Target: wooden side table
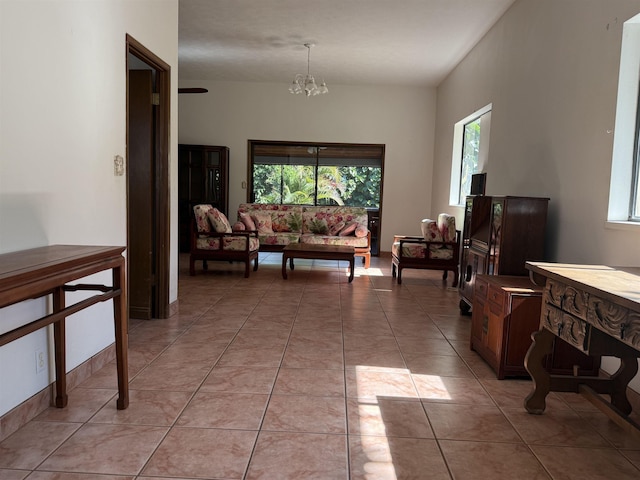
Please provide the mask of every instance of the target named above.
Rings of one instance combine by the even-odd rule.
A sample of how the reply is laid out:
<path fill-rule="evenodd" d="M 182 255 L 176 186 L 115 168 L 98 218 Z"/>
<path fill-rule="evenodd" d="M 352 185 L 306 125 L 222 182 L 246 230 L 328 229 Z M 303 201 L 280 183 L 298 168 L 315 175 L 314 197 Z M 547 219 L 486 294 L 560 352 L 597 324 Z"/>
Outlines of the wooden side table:
<path fill-rule="evenodd" d="M 117 409 L 126 409 L 129 404 L 127 359 L 128 333 L 128 320 L 126 298 L 125 261 L 122 255 L 125 247 L 110 246 L 54 245 L 0 255 L 0 308 L 31 299 L 52 295 L 54 312 L 0 335 L 0 347 L 50 324 L 54 324 L 54 336 L 56 384 L 55 405 L 61 408 L 67 406 L 66 379 L 65 321 L 66 317 L 97 303 L 113 299 L 114 307 L 115 340 L 119 397 L 117 401 Z M 69 285 L 69 283 L 105 270 L 112 270 L 112 286 L 89 284 L 79 284 Z M 69 291 L 98 291 L 100 293 L 66 307 L 65 293 Z"/>

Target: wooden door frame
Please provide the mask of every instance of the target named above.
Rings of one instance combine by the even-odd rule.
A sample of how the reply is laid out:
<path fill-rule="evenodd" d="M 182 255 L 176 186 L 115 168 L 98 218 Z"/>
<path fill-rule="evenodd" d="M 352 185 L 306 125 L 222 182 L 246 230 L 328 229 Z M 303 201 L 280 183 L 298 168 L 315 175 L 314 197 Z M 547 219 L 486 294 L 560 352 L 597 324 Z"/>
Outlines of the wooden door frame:
<path fill-rule="evenodd" d="M 154 54 L 131 36 L 126 34 L 126 70 L 127 74 L 126 99 L 126 155 L 129 160 L 129 83 L 128 79 L 129 63 L 129 54 L 133 55 L 156 70 L 159 99 L 159 104 L 157 108 L 157 120 L 155 124 L 155 136 L 156 140 L 155 151 L 155 215 L 156 219 L 155 254 L 157 294 L 152 310 L 156 312 L 155 318 L 168 318 L 170 313 L 169 296 L 170 240 L 169 178 L 169 160 L 170 102 L 170 89 L 171 67 Z M 129 206 L 129 173 L 127 160 L 127 247 L 130 241 L 129 222 L 130 217 Z M 129 262 L 127 262 L 127 277 L 129 277 Z"/>

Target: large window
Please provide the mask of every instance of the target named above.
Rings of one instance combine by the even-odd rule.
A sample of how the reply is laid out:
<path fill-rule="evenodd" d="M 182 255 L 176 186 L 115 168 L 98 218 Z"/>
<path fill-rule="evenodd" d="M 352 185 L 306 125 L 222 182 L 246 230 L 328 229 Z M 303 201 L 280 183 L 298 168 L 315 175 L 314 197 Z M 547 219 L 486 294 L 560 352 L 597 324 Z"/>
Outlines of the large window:
<path fill-rule="evenodd" d="M 472 175 L 483 172 L 488 154 L 488 141 L 490 129 L 491 113 L 491 104 L 455 124 L 454 131 L 450 201 L 450 205 L 463 205 L 466 197 L 470 192 Z"/>
<path fill-rule="evenodd" d="M 249 201 L 259 203 L 315 205 L 339 205 L 368 207 L 379 209 L 381 204 L 384 157 L 384 145 L 257 141 L 249 140 Z"/>

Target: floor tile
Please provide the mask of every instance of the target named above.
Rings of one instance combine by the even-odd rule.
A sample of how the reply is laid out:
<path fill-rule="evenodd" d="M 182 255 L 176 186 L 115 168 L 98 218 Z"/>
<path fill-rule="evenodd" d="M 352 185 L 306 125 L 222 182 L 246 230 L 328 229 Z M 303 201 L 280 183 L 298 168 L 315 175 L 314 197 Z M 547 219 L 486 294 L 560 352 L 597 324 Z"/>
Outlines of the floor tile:
<path fill-rule="evenodd" d="M 169 426 L 173 424 L 192 396 L 191 392 L 154 391 L 136 390 L 130 390 L 130 402 L 128 408 L 123 410 L 118 410 L 116 406 L 116 398 L 114 397 L 111 402 L 101 409 L 89 422 L 94 423 Z"/>
<path fill-rule="evenodd" d="M 423 403 L 437 439 L 485 441 L 501 442 L 522 443 L 521 439 L 517 433 L 497 407 L 491 406 L 478 405 L 471 409 L 467 405 Z"/>
<path fill-rule="evenodd" d="M 207 377 L 199 390 L 201 392 L 217 392 L 270 394 L 273 388 L 278 370 L 276 367 L 244 366 L 215 366 Z"/>
<path fill-rule="evenodd" d="M 248 431 L 194 428 L 174 428 L 169 433 L 155 452 L 142 473 L 146 476 L 175 477 L 185 477 L 239 479 L 243 477 L 257 436 L 257 432 Z"/>
<path fill-rule="evenodd" d="M 637 480 L 640 476 L 640 470 L 616 450 L 610 449 L 566 447 L 548 446 L 532 446 L 532 450 L 539 460 L 550 473 L 554 480 Z"/>
<path fill-rule="evenodd" d="M 217 392 L 202 392 L 195 395 L 187 407 L 178 419 L 176 425 L 186 427 L 199 427 L 231 429 L 259 430 L 269 396 L 262 394 L 252 394 Z"/>
<path fill-rule="evenodd" d="M 425 412 L 420 402 L 396 400 L 380 397 L 374 402 L 365 400 L 361 401 L 357 399 L 348 399 L 347 404 L 349 433 L 353 435 L 372 435 L 390 437 L 435 438 Z"/>
<path fill-rule="evenodd" d="M 46 422 L 32 421 L 0 443 L 0 468 L 13 469 L 34 469 L 80 427 L 79 423 Z"/>
<path fill-rule="evenodd" d="M 346 407 L 344 398 L 290 395 L 272 395 L 265 416 L 262 429 L 272 431 L 305 432 L 342 434 L 346 433 Z"/>
<path fill-rule="evenodd" d="M 522 437 L 527 444 L 534 445 L 547 445 L 593 447 L 611 447 L 611 443 L 598 433 L 591 424 L 575 412 L 571 410 L 556 410 L 548 409 L 541 415 L 531 415 L 523 408 L 505 408 L 504 413 Z"/>
<path fill-rule="evenodd" d="M 261 432 L 246 476 L 246 480 L 266 480 L 289 479 L 322 480 L 337 479 L 344 480 L 348 479 L 347 438 L 343 435 L 312 434 L 306 433 Z"/>
<path fill-rule="evenodd" d="M 164 436 L 168 429 L 164 427 L 118 425 L 85 424 L 46 460 L 37 468 L 41 470 L 48 470 L 74 472 L 104 474 L 110 473 L 124 475 L 138 474 Z"/>
<path fill-rule="evenodd" d="M 296 368 L 280 368 L 273 391 L 274 394 L 287 395 L 285 394 L 337 397 L 345 397 L 345 391 L 344 374 L 342 370 L 328 370 Z"/>
<path fill-rule="evenodd" d="M 347 387 L 347 396 L 352 398 L 367 399 L 376 399 L 380 396 L 389 397 L 394 397 L 400 400 L 405 399 L 410 399 L 419 400 L 418 393 L 412 380 L 410 375 L 406 369 L 402 369 L 390 368 L 382 370 L 365 366 L 357 366 L 346 370 Z"/>
<path fill-rule="evenodd" d="M 550 480 L 551 478 L 531 452 L 528 447 L 521 444 L 440 440 L 440 444 L 445 458 L 454 478 L 458 480 L 473 480 L 480 479 L 503 480 Z"/>
<path fill-rule="evenodd" d="M 427 478 L 431 480 L 450 480 L 446 466 L 435 440 L 416 438 L 389 438 L 382 436 L 351 436 L 349 441 L 350 445 L 350 467 L 352 480 L 388 479 L 390 480 L 407 478 Z"/>
<path fill-rule="evenodd" d="M 494 401 L 476 378 L 456 377 L 448 377 L 436 375 L 427 375 L 413 374 L 412 378 L 416 386 L 420 399 L 424 402 L 432 402 L 477 405 L 495 405 Z"/>

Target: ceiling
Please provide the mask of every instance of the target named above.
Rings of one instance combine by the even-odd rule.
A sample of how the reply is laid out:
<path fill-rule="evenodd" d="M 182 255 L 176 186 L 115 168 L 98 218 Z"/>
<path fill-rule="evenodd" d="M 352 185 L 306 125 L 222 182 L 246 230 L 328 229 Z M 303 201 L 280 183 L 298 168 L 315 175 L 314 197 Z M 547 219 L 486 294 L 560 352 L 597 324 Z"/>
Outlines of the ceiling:
<path fill-rule="evenodd" d="M 179 80 L 199 81 L 291 82 L 296 73 L 307 74 L 307 50 L 302 44 L 312 43 L 310 68 L 317 81 L 324 79 L 328 85 L 370 85 L 437 86 L 464 57 L 511 5 L 515 0 L 186 0 L 179 0 Z"/>

